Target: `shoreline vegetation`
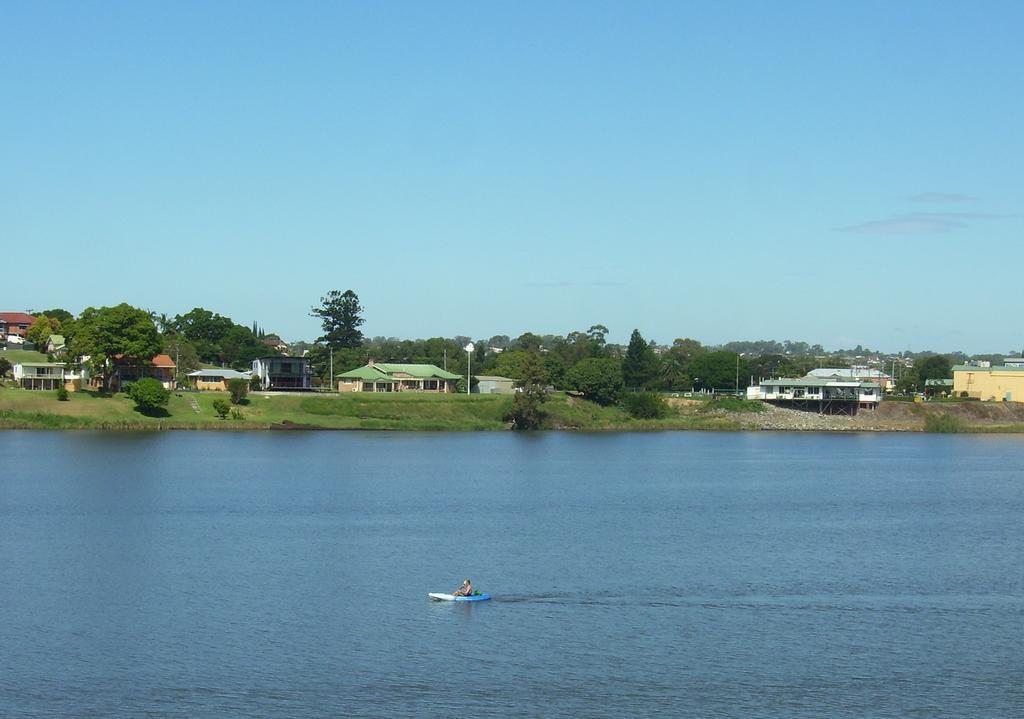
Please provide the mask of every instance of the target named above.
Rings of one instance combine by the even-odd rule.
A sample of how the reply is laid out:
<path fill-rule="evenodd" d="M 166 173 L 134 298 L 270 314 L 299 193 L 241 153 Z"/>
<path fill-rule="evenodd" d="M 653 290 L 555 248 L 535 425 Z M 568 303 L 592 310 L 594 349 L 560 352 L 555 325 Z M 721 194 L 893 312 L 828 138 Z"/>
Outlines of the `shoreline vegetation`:
<path fill-rule="evenodd" d="M 512 395 L 352 394 L 302 394 L 250 393 L 245 403 L 232 406 L 232 417 L 220 420 L 213 402 L 229 397 L 225 392 L 174 392 L 166 408 L 148 415 L 140 413 L 125 394 L 104 395 L 92 392 L 72 392 L 67 401 L 58 401 L 56 391 L 36 391 L 0 387 L 0 429 L 51 429 L 143 431 L 150 430 L 382 430 L 405 431 L 508 431 L 509 423 L 503 420 L 512 404 Z M 546 430 L 600 432 L 683 430 L 716 431 L 796 431 L 1024 433 L 1024 408 L 1011 403 L 945 402 L 918 403 L 883 401 L 877 410 L 864 410 L 855 417 L 827 416 L 742 400 L 715 400 L 666 397 L 670 409 L 663 419 L 636 419 L 620 406 L 605 407 L 563 392 L 554 392 L 544 404 Z"/>

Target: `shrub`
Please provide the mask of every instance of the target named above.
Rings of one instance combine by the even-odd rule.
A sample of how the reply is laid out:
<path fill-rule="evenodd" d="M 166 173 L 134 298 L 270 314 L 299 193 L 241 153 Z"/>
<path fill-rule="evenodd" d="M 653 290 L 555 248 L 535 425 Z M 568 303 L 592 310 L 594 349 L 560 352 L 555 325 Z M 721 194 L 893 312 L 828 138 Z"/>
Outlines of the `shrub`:
<path fill-rule="evenodd" d="M 226 419 L 231 409 L 231 405 L 226 401 L 222 399 L 215 399 L 213 402 L 213 409 L 221 419 Z"/>
<path fill-rule="evenodd" d="M 924 431 L 932 433 L 957 433 L 962 431 L 962 427 L 960 421 L 954 416 L 947 414 L 930 414 L 925 418 Z"/>
<path fill-rule="evenodd" d="M 637 392 L 624 395 L 621 404 L 632 417 L 639 419 L 662 419 L 669 413 L 669 407 L 666 401 L 658 394 L 649 392 Z"/>
<path fill-rule="evenodd" d="M 257 374 L 253 374 L 249 381 L 249 389 L 254 392 L 261 391 L 262 388 L 261 379 Z"/>
<path fill-rule="evenodd" d="M 546 415 L 542 408 L 545 399 L 544 390 L 537 385 L 529 385 L 524 389 L 515 394 L 511 408 L 503 417 L 503 421 L 509 422 L 514 430 L 533 430 L 540 429 L 543 425 Z"/>
<path fill-rule="evenodd" d="M 730 412 L 750 413 L 754 413 L 767 411 L 767 406 L 762 402 L 758 400 L 748 400 L 737 397 L 720 397 L 707 402 L 703 411 L 722 410 Z"/>
<path fill-rule="evenodd" d="M 233 420 L 240 420 L 244 419 L 244 415 L 240 410 L 236 409 L 231 409 L 231 416 Z"/>
<path fill-rule="evenodd" d="M 169 403 L 170 391 L 163 387 L 162 383 L 154 378 L 142 378 L 131 385 L 127 391 L 128 396 L 136 403 L 136 408 L 145 413 L 151 413 L 164 407 Z"/>
<path fill-rule="evenodd" d="M 567 373 L 566 381 L 569 388 L 579 392 L 587 399 L 605 406 L 616 404 L 621 397 L 624 387 L 624 382 L 621 369 L 621 361 L 613 359 L 593 358 L 585 358 L 578 363 Z"/>
<path fill-rule="evenodd" d="M 227 386 L 231 396 L 231 403 L 236 405 L 244 402 L 249 390 L 249 382 L 242 378 L 234 378 L 228 381 Z"/>
<path fill-rule="evenodd" d="M 69 401 L 69 393 L 66 387 L 62 386 L 57 389 L 57 397 L 58 401 Z"/>

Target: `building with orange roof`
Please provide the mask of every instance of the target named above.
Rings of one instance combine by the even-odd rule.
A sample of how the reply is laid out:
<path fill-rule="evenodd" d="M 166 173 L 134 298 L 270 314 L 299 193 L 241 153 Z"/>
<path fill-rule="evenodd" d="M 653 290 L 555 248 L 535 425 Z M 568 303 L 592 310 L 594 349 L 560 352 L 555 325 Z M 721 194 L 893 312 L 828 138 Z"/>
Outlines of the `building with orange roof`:
<path fill-rule="evenodd" d="M 173 389 L 175 385 L 177 367 L 173 359 L 165 354 L 159 354 L 140 364 L 137 360 L 122 355 L 115 357 L 115 367 L 112 390 L 119 391 L 124 384 L 134 382 L 142 378 L 147 377 L 158 379 L 166 389 Z"/>
<path fill-rule="evenodd" d="M 27 331 L 35 321 L 36 317 L 30 314 L 23 312 L 0 312 L 0 338 L 5 338 L 9 335 L 15 335 L 19 337 L 25 337 Z"/>

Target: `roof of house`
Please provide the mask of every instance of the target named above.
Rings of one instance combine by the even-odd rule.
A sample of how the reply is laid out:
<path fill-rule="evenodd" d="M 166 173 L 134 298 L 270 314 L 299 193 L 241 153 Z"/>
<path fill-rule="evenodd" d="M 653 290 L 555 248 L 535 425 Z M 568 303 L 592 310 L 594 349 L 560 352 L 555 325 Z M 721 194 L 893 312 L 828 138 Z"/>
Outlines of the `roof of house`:
<path fill-rule="evenodd" d="M 232 379 L 236 378 L 249 379 L 252 373 L 248 371 L 243 372 L 225 368 L 199 369 L 188 374 L 188 376 L 196 378 L 215 377 L 227 379 Z"/>
<path fill-rule="evenodd" d="M 763 380 L 759 383 L 761 386 L 810 387 L 851 387 L 878 388 L 880 384 L 873 382 L 858 380 L 835 380 L 828 378 L 807 376 L 802 378 L 786 378 Z"/>
<path fill-rule="evenodd" d="M 343 373 L 337 374 L 336 377 L 377 381 L 393 379 L 395 374 L 405 374 L 416 379 L 438 379 L 457 380 L 461 376 L 446 371 L 431 364 L 374 363 Z"/>
<path fill-rule="evenodd" d="M 890 378 L 887 374 L 877 369 L 861 368 L 820 368 L 809 371 L 808 376 L 819 377 L 866 378 Z"/>
<path fill-rule="evenodd" d="M 477 378 L 480 381 L 488 381 L 511 382 L 515 382 L 515 379 L 501 376 L 494 376 L 478 375 Z"/>
<path fill-rule="evenodd" d="M 952 367 L 952 372 L 976 372 L 980 373 L 1003 372 L 1024 372 L 1024 366 L 1012 365 L 982 367 L 971 365 L 956 365 Z"/>
<path fill-rule="evenodd" d="M 0 322 L 4 322 L 10 324 L 31 324 L 36 320 L 35 316 L 22 312 L 0 312 Z"/>
<path fill-rule="evenodd" d="M 63 335 L 55 334 L 51 334 L 48 339 L 48 343 L 52 343 L 56 346 L 61 346 L 65 345 L 65 338 Z"/>
<path fill-rule="evenodd" d="M 61 368 L 65 367 L 65 363 L 39 362 L 22 362 L 17 364 L 14 366 L 27 367 L 59 367 Z"/>
<path fill-rule="evenodd" d="M 155 367 L 173 368 L 177 367 L 174 361 L 168 354 L 157 354 L 150 359 L 150 364 Z M 122 354 L 118 354 L 113 357 L 118 364 L 123 365 L 134 361 L 135 360 Z"/>

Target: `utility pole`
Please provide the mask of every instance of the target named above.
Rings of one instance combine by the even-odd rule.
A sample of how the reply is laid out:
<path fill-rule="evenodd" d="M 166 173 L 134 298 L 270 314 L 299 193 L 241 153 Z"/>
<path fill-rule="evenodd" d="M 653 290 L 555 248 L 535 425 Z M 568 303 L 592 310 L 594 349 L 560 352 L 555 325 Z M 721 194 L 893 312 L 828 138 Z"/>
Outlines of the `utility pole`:
<path fill-rule="evenodd" d="M 333 348 L 330 348 L 329 363 L 329 385 L 332 391 L 334 390 L 334 386 L 333 377 L 334 376 L 333 369 Z"/>
<path fill-rule="evenodd" d="M 469 342 L 464 348 L 467 353 L 467 381 L 466 392 L 468 396 L 470 394 L 471 374 L 471 356 L 475 348 L 473 343 Z"/>

